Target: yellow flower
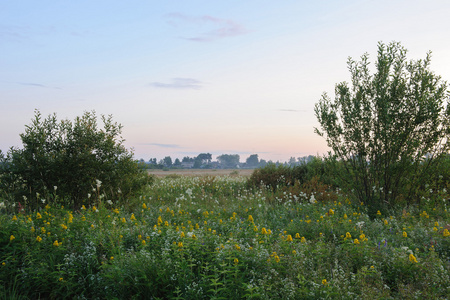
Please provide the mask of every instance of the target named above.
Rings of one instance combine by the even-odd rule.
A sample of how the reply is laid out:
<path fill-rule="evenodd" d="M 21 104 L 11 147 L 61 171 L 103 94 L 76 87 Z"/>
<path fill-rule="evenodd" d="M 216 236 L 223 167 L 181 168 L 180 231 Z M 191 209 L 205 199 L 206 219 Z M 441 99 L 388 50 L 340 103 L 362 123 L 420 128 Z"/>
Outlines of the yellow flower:
<path fill-rule="evenodd" d="M 63 279 L 61 276 L 59 279 L 60 282 L 64 280 Z"/>
<path fill-rule="evenodd" d="M 11 235 L 10 237 L 10 241 L 13 241 L 15 239 L 14 235 Z"/>
<path fill-rule="evenodd" d="M 236 257 L 234 260 L 234 264 L 236 265 L 240 262 L 239 261 Z"/>
<path fill-rule="evenodd" d="M 131 216 L 130 220 L 132 221 L 136 221 L 136 219 L 134 215 L 134 212 Z"/>
<path fill-rule="evenodd" d="M 334 211 L 331 209 L 330 208 L 328 214 L 330 215 L 334 215 Z"/>
<path fill-rule="evenodd" d="M 253 223 L 254 221 L 252 215 L 249 215 L 248 220 L 248 221 Z"/>
<path fill-rule="evenodd" d="M 450 236 L 450 233 L 448 229 L 444 229 L 443 234 L 444 237 L 446 237 Z"/>
<path fill-rule="evenodd" d="M 418 262 L 416 258 L 413 254 L 409 254 L 409 259 L 411 263 L 417 263 Z"/>
<path fill-rule="evenodd" d="M 144 241 L 143 239 L 141 243 L 143 244 L 141 245 L 143 245 L 147 244 L 146 243 L 145 239 Z"/>
<path fill-rule="evenodd" d="M 436 231 L 438 230 L 437 227 L 433 227 L 433 231 L 437 232 Z"/>
<path fill-rule="evenodd" d="M 293 250 L 292 253 L 293 255 L 297 254 L 296 250 Z"/>
<path fill-rule="evenodd" d="M 346 239 L 351 239 L 352 237 L 350 233 L 348 232 L 347 231 L 345 238 Z"/>
<path fill-rule="evenodd" d="M 183 243 L 182 242 L 178 242 L 178 247 L 181 248 L 183 247 Z"/>
<path fill-rule="evenodd" d="M 295 238 L 301 238 L 299 234 L 300 233 L 296 233 Z"/>
<path fill-rule="evenodd" d="M 110 260 L 114 260 L 114 257 L 112 256 L 111 255 Z"/>
<path fill-rule="evenodd" d="M 263 227 L 261 233 L 264 234 L 268 234 L 267 229 L 266 231 L 265 227 Z"/>
<path fill-rule="evenodd" d="M 92 209 L 94 212 L 98 209 L 94 206 L 93 205 Z"/>
<path fill-rule="evenodd" d="M 301 237 L 301 243 L 306 243 L 306 239 L 303 237 Z"/>
<path fill-rule="evenodd" d="M 36 240 L 37 242 L 41 242 L 42 240 L 43 239 L 39 236 L 37 236 Z"/>
<path fill-rule="evenodd" d="M 360 244 L 360 243 L 358 239 L 354 239 L 354 244 Z"/>
<path fill-rule="evenodd" d="M 241 249 L 239 245 L 235 244 L 235 246 L 236 250 L 240 250 Z"/>
<path fill-rule="evenodd" d="M 121 220 L 122 223 L 126 223 L 126 219 L 123 217 Z"/>
<path fill-rule="evenodd" d="M 436 221 L 434 224 L 435 227 L 439 227 L 439 223 Z"/>
<path fill-rule="evenodd" d="M 41 219 L 42 217 L 42 215 L 38 212 L 36 216 L 36 219 Z"/>
<path fill-rule="evenodd" d="M 31 232 L 35 232 L 35 228 L 33 227 L 31 227 Z"/>
<path fill-rule="evenodd" d="M 279 263 L 280 259 L 278 255 L 275 255 L 274 258 L 277 263 Z"/>
<path fill-rule="evenodd" d="M 147 207 L 145 203 L 143 203 L 142 207 L 143 209 L 147 209 Z"/>
<path fill-rule="evenodd" d="M 290 242 L 294 241 L 293 240 L 291 235 L 288 235 L 286 241 Z"/>
<path fill-rule="evenodd" d="M 185 237 L 184 231 L 183 233 L 182 231 L 180 236 L 183 237 L 181 238 Z"/>
<path fill-rule="evenodd" d="M 81 209 L 83 210 L 87 210 L 86 209 L 85 205 L 82 205 Z"/>
<path fill-rule="evenodd" d="M 12 221 L 17 221 L 18 220 L 15 214 L 12 219 Z"/>
<path fill-rule="evenodd" d="M 158 225 L 162 223 L 162 219 L 160 215 L 157 220 Z"/>
<path fill-rule="evenodd" d="M 345 213 L 343 218 L 345 219 L 349 218 L 348 217 Z"/>
<path fill-rule="evenodd" d="M 53 244 L 53 246 L 54 246 L 58 247 L 60 244 L 59 245 L 58 240 L 55 240 Z"/>
<path fill-rule="evenodd" d="M 378 209 L 377 214 L 377 215 L 381 215 L 381 213 Z"/>
<path fill-rule="evenodd" d="M 388 225 L 388 222 L 385 218 L 384 223 L 386 225 Z"/>
<path fill-rule="evenodd" d="M 407 238 L 405 237 L 407 237 L 407 232 L 403 231 L 403 235 L 402 233 L 403 237 Z"/>
<path fill-rule="evenodd" d="M 119 214 L 119 210 L 117 208 L 113 210 L 114 213 Z"/>
<path fill-rule="evenodd" d="M 326 279 L 323 279 L 322 282 L 323 285 L 327 285 L 328 284 Z"/>

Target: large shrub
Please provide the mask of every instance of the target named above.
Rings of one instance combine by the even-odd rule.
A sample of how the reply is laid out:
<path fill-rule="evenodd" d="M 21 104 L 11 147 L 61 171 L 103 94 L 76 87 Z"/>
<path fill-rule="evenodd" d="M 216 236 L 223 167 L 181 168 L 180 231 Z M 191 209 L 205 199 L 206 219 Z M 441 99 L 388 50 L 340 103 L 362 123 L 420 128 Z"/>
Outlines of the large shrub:
<path fill-rule="evenodd" d="M 334 102 L 325 93 L 315 107 L 315 113 L 321 128 L 315 130 L 320 136 L 326 135 L 327 144 L 333 149 L 336 160 L 342 163 L 344 170 L 341 182 L 349 191 L 353 191 L 357 199 L 370 205 L 372 214 L 378 209 L 394 203 L 400 198 L 410 202 L 417 197 L 418 184 L 427 178 L 428 170 L 449 150 L 450 123 L 450 110 L 447 83 L 429 70 L 430 60 L 430 52 L 424 60 L 406 61 L 406 49 L 394 41 L 387 45 L 380 43 L 378 47 L 378 58 L 375 64 L 375 74 L 371 74 L 369 66 L 368 55 L 364 54 L 359 62 L 349 59 L 348 64 L 351 75 L 351 85 L 345 82 L 336 85 Z"/>
<path fill-rule="evenodd" d="M 112 116 L 101 116 L 103 123 L 102 129 L 97 127 L 97 118 L 95 112 L 85 112 L 82 117 L 77 117 L 73 122 L 68 120 L 58 121 L 56 114 L 50 115 L 44 119 L 39 111 L 35 111 L 35 116 L 30 125 L 26 126 L 25 133 L 20 135 L 23 145 L 22 149 L 11 148 L 5 156 L 0 153 L 0 188 L 3 194 L 24 206 L 36 207 L 50 201 L 57 202 L 74 207 L 79 207 L 83 204 L 92 204 L 92 202 L 110 199 L 123 199 L 137 192 L 147 184 L 150 177 L 139 168 L 138 162 L 133 159 L 133 154 L 124 147 L 121 133 L 122 125 L 112 121 Z"/>

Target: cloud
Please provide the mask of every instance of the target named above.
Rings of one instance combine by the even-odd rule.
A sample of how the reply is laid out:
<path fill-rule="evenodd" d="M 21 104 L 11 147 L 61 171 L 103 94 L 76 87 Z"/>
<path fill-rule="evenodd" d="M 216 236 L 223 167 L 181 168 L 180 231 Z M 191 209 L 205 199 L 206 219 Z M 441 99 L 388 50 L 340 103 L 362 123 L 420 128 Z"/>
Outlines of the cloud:
<path fill-rule="evenodd" d="M 179 145 L 173 144 L 168 144 L 152 143 L 148 143 L 143 145 L 146 145 L 155 146 L 163 148 L 183 148 Z"/>
<path fill-rule="evenodd" d="M 149 84 L 150 86 L 158 88 L 179 89 L 199 89 L 203 86 L 201 86 L 201 82 L 195 79 L 189 78 L 172 78 L 172 82 L 170 83 L 153 82 Z"/>
<path fill-rule="evenodd" d="M 228 19 L 223 19 L 210 16 L 206 15 L 198 17 L 194 17 L 188 16 L 178 13 L 172 13 L 167 15 L 168 23 L 176 27 L 181 23 L 182 25 L 189 24 L 210 27 L 211 29 L 197 36 L 189 37 L 181 37 L 184 39 L 197 42 L 208 42 L 223 38 L 232 37 L 244 34 L 248 32 L 242 25 Z"/>
<path fill-rule="evenodd" d="M 290 112 L 305 112 L 305 110 L 301 110 L 289 109 L 280 109 L 277 111 Z"/>
<path fill-rule="evenodd" d="M 62 89 L 58 87 L 54 87 L 43 85 L 43 84 L 27 82 L 17 82 L 17 84 L 28 86 L 31 86 L 43 88 L 60 89 Z"/>

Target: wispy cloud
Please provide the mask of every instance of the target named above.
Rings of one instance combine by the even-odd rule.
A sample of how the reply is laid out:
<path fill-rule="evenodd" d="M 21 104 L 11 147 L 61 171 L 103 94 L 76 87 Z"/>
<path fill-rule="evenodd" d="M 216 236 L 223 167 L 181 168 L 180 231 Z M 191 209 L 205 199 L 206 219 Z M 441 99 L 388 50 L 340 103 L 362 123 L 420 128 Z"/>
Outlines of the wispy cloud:
<path fill-rule="evenodd" d="M 152 143 L 147 143 L 143 145 L 146 145 L 155 146 L 163 148 L 183 148 L 179 145 L 175 144 L 168 144 Z"/>
<path fill-rule="evenodd" d="M 290 112 L 305 112 L 305 110 L 288 109 L 280 109 L 277 111 Z"/>
<path fill-rule="evenodd" d="M 201 86 L 201 82 L 195 79 L 189 78 L 172 78 L 171 82 L 169 83 L 153 82 L 149 84 L 150 86 L 158 88 L 179 89 L 199 89 L 203 86 Z"/>
<path fill-rule="evenodd" d="M 206 15 L 198 17 L 193 17 L 178 13 L 172 13 L 165 16 L 168 18 L 168 23 L 177 27 L 181 24 L 181 25 L 190 24 L 195 24 L 201 26 L 210 27 L 210 30 L 204 32 L 196 36 L 186 37 L 181 37 L 184 39 L 197 42 L 208 42 L 223 38 L 232 37 L 244 34 L 248 32 L 242 25 L 232 20 L 226 19 L 217 18 L 212 16 Z"/>
<path fill-rule="evenodd" d="M 37 83 L 27 82 L 17 82 L 17 84 L 28 86 L 30 86 L 42 88 L 58 89 L 62 89 L 58 87 L 53 87 Z"/>

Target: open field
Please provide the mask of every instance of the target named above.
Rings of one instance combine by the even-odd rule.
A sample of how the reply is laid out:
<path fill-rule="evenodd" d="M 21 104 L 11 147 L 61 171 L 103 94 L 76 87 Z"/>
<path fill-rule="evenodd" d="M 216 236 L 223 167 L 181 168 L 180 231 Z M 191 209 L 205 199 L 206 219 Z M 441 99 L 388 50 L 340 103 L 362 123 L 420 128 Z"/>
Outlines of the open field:
<path fill-rule="evenodd" d="M 359 299 L 447 299 L 450 292 L 450 214 L 445 204 L 402 208 L 379 214 L 373 220 L 367 216 L 367 207 L 362 203 L 352 203 L 346 195 L 340 194 L 332 200 L 316 201 L 307 193 L 291 193 L 288 189 L 277 191 L 264 187 L 249 188 L 244 176 L 188 176 L 196 172 L 190 169 L 186 176 L 157 177 L 147 191 L 140 197 L 133 199 L 102 199 L 100 188 L 98 196 L 93 196 L 91 204 L 72 211 L 63 207 L 57 197 L 41 199 L 41 208 L 35 211 L 22 209 L 5 200 L 0 200 L 0 299 Z M 195 174 L 209 174 L 203 170 Z"/>
<path fill-rule="evenodd" d="M 166 171 L 159 169 L 149 169 L 147 173 L 154 175 L 158 177 L 163 177 L 174 174 L 193 177 L 198 176 L 219 176 L 230 175 L 235 176 L 237 175 L 245 177 L 250 177 L 254 169 L 171 169 Z"/>

